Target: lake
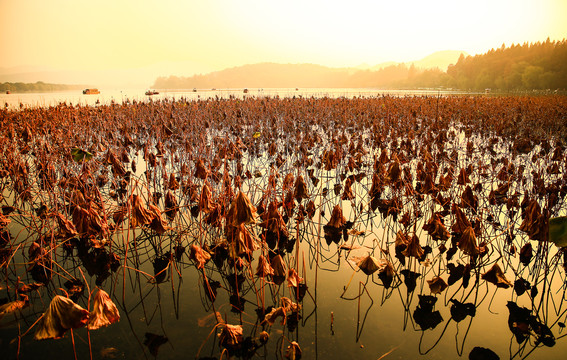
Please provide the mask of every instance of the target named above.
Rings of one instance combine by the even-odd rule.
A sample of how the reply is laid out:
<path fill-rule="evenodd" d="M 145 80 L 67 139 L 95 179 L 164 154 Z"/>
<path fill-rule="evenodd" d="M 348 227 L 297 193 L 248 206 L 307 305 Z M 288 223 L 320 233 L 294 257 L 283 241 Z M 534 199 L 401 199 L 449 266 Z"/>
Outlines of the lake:
<path fill-rule="evenodd" d="M 123 89 L 110 88 L 106 89 L 99 89 L 100 94 L 85 95 L 80 91 L 71 91 L 36 93 L 24 93 L 0 94 L 0 104 L 8 104 L 10 108 L 17 108 L 21 104 L 25 106 L 54 106 L 62 102 L 66 102 L 70 104 L 96 105 L 97 101 L 101 104 L 108 104 L 113 101 L 119 103 L 126 100 L 135 101 L 145 101 L 169 98 L 174 99 L 184 98 L 189 100 L 200 99 L 208 99 L 217 97 L 226 98 L 232 96 L 240 98 L 246 97 L 288 97 L 299 96 L 332 97 L 379 96 L 383 94 L 389 94 L 397 96 L 452 94 L 465 93 L 456 91 L 420 90 L 393 90 L 336 88 L 288 89 L 251 89 L 245 94 L 242 89 L 206 89 L 168 90 L 158 90 L 159 94 L 149 96 L 145 94 L 148 89 Z"/>

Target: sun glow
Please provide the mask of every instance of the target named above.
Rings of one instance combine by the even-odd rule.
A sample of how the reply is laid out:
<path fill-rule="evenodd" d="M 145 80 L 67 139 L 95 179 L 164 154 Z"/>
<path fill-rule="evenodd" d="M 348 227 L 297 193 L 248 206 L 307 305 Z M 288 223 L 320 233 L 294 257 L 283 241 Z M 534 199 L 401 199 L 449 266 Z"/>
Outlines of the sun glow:
<path fill-rule="evenodd" d="M 362 63 L 375 64 L 387 61 L 413 61 L 440 50 L 462 50 L 471 54 L 482 53 L 505 44 L 564 39 L 567 35 L 567 23 L 561 17 L 567 13 L 567 3 L 561 0 L 497 1 L 458 2 L 447 0 L 425 1 L 307 1 L 291 0 L 280 2 L 251 0 L 231 1 L 117 1 L 103 0 L 96 2 L 57 0 L 47 2 L 26 0 L 4 1 L 0 1 L 0 43 L 2 47 L 0 67 L 37 66 L 66 70 L 91 70 L 159 67 L 186 75 L 256 62 L 311 63 L 337 67 L 354 66 Z"/>

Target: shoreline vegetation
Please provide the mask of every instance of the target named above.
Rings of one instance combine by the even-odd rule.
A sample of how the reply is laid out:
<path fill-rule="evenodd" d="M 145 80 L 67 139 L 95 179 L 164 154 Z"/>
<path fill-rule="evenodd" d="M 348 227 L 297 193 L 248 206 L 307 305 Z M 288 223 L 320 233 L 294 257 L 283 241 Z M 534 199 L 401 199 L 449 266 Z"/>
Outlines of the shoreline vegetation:
<path fill-rule="evenodd" d="M 40 81 L 34 83 L 12 82 L 8 82 L 0 83 L 0 93 L 5 93 L 8 91 L 12 93 L 22 93 L 45 92 L 67 91 L 69 90 L 79 90 L 84 89 L 87 85 L 63 84 L 57 84 L 47 83 Z"/>

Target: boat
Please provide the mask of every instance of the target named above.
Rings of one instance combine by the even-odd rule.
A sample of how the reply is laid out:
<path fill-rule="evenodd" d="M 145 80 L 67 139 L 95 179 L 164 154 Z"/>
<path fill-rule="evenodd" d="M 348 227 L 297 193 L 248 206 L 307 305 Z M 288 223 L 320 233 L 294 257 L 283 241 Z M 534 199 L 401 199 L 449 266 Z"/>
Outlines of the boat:
<path fill-rule="evenodd" d="M 159 94 L 159 92 L 155 90 L 149 90 L 145 92 L 145 95 L 152 96 L 150 95 L 155 95 Z"/>
<path fill-rule="evenodd" d="M 246 87 L 243 91 L 244 94 L 248 93 L 248 89 Z"/>
<path fill-rule="evenodd" d="M 100 94 L 100 91 L 98 89 L 94 88 L 88 88 L 83 90 L 83 94 Z"/>
<path fill-rule="evenodd" d="M 194 87 L 192 91 L 194 92 L 197 92 L 197 89 L 195 88 Z"/>

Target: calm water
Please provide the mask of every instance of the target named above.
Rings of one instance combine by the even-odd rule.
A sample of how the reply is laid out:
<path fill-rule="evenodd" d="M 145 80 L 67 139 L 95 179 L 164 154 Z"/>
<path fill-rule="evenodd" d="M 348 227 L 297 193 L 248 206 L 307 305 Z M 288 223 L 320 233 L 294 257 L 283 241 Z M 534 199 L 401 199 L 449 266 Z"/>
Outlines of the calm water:
<path fill-rule="evenodd" d="M 72 91 L 41 93 L 24 93 L 0 94 L 0 104 L 7 104 L 11 108 L 16 108 L 20 106 L 54 106 L 62 102 L 70 104 L 95 105 L 98 103 L 103 104 L 108 104 L 112 102 L 121 103 L 125 101 L 147 101 L 151 99 L 179 99 L 184 98 L 189 100 L 198 99 L 206 99 L 218 97 L 225 98 L 232 96 L 239 98 L 248 97 L 274 96 L 287 97 L 299 96 L 312 97 L 336 97 L 379 96 L 383 94 L 388 94 L 396 96 L 418 95 L 458 94 L 460 92 L 452 92 L 432 90 L 380 90 L 331 88 L 293 89 L 251 89 L 245 94 L 242 89 L 226 89 L 208 90 L 198 89 L 195 93 L 192 89 L 184 90 L 160 90 L 159 94 L 150 96 L 145 95 L 146 89 L 99 89 L 101 94 L 89 95 L 83 95 L 81 91 Z"/>

